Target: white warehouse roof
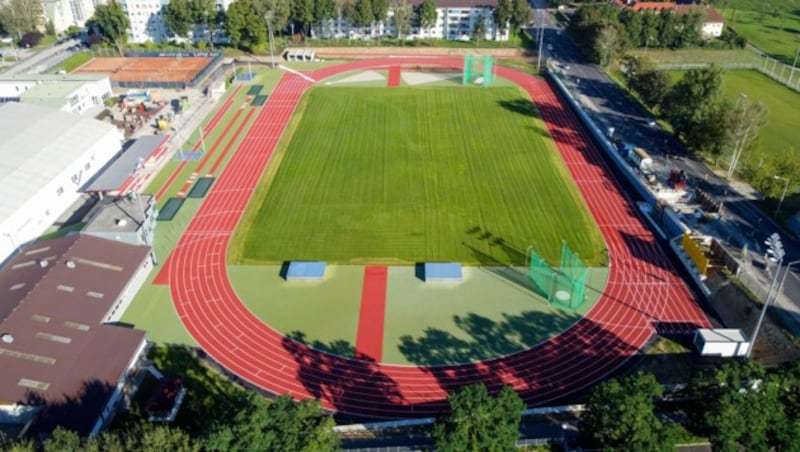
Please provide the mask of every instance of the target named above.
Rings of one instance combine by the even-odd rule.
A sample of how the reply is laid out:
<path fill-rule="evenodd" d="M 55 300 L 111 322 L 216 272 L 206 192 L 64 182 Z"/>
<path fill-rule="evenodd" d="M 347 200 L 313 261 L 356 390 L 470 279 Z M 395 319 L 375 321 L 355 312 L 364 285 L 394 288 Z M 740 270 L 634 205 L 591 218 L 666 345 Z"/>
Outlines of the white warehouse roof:
<path fill-rule="evenodd" d="M 7 218 L 18 209 L 70 164 L 84 155 L 92 146 L 110 133 L 117 133 L 116 128 L 111 124 L 50 108 L 36 105 L 11 102 L 0 105 L 0 188 L 0 218 Z"/>

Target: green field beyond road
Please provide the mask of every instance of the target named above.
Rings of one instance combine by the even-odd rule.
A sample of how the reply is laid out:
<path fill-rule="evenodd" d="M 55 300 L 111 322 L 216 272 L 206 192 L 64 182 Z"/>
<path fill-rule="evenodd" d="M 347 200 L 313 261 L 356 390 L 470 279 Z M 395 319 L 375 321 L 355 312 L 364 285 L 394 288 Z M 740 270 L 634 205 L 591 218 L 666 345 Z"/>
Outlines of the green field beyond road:
<path fill-rule="evenodd" d="M 563 239 L 590 265 L 599 264 L 603 242 L 544 125 L 526 95 L 517 88 L 342 88 L 322 87 L 310 89 L 301 118 L 286 147 L 278 150 L 272 164 L 280 164 L 276 173 L 269 172 L 261 184 L 272 184 L 263 196 L 256 195 L 234 245 L 238 263 L 264 263 L 291 260 L 320 260 L 339 263 L 411 263 L 423 261 L 457 261 L 472 264 L 524 264 L 527 246 L 532 245 L 552 263 L 556 264 Z"/>

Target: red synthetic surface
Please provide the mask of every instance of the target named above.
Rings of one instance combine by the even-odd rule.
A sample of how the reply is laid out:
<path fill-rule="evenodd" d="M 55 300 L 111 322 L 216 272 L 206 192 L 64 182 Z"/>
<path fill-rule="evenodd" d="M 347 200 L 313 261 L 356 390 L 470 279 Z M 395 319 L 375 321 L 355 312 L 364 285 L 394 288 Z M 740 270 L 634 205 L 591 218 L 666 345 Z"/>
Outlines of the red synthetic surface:
<path fill-rule="evenodd" d="M 356 356 L 364 356 L 379 363 L 382 358 L 386 301 L 388 268 L 384 266 L 365 266 L 359 319 L 356 342 Z"/>
<path fill-rule="evenodd" d="M 481 362 L 427 367 L 393 365 L 336 356 L 288 339 L 258 318 L 243 305 L 229 282 L 225 258 L 228 244 L 271 155 L 302 94 L 312 84 L 297 74 L 285 73 L 253 125 L 180 240 L 167 263 L 172 301 L 184 326 L 207 353 L 234 374 L 270 392 L 290 395 L 298 399 L 317 398 L 328 409 L 381 417 L 428 416 L 447 409 L 446 394 L 468 383 L 483 382 L 493 391 L 505 384 L 513 386 L 528 404 L 539 405 L 584 388 L 608 375 L 637 353 L 655 333 L 688 333 L 710 324 L 629 201 L 625 198 L 603 159 L 574 113 L 562 103 L 546 81 L 506 67 L 496 67 L 496 74 L 520 85 L 534 100 L 605 239 L 610 263 L 607 289 L 587 315 L 560 334 L 525 351 Z M 386 68 L 398 64 L 397 58 L 349 62 L 309 73 L 316 81 L 346 71 Z M 403 58 L 403 65 L 439 65 L 461 70 L 461 59 Z"/>
<path fill-rule="evenodd" d="M 232 104 L 235 97 L 244 85 L 239 85 L 223 104 L 206 126 L 202 130 L 204 140 L 217 125 Z M 187 160 L 182 160 L 156 194 L 155 199 L 159 201 L 187 164 Z M 152 284 L 159 285 L 169 284 L 167 272 L 168 266 L 167 258 L 161 269 L 154 279 Z M 197 142 L 191 150 L 196 151 L 202 144 Z M 218 140 L 227 132 L 223 132 Z M 230 123 L 225 130 L 230 127 Z"/>
<path fill-rule="evenodd" d="M 388 83 L 388 87 L 395 87 L 400 86 L 401 78 L 401 66 L 389 66 Z"/>

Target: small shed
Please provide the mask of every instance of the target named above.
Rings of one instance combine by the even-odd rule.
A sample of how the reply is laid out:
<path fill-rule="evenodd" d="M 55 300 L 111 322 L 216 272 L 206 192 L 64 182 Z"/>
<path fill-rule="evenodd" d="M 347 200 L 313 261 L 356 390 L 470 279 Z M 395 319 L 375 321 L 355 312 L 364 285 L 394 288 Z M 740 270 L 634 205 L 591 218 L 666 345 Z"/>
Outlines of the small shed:
<path fill-rule="evenodd" d="M 225 79 L 212 82 L 208 88 L 207 94 L 211 99 L 216 100 L 220 98 L 225 95 L 226 88 Z"/>
<path fill-rule="evenodd" d="M 746 356 L 750 348 L 751 344 L 741 329 L 698 329 L 695 334 L 694 343 L 701 356 L 735 357 L 741 357 Z"/>

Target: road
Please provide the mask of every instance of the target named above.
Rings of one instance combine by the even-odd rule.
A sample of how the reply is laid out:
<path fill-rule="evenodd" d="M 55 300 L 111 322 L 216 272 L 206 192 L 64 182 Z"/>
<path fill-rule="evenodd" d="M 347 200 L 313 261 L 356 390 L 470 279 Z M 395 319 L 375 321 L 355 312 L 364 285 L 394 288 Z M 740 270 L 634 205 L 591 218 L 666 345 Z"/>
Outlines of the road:
<path fill-rule="evenodd" d="M 585 107 L 603 130 L 613 126 L 616 135 L 622 138 L 624 142 L 634 143 L 646 149 L 657 163 L 665 168 L 684 170 L 694 185 L 709 194 L 716 201 L 723 203 L 724 220 L 719 222 L 720 238 L 736 253 L 741 254 L 745 244 L 750 252 L 745 259 L 744 271 L 754 272 L 755 276 L 768 284 L 772 273 L 765 271 L 764 256 L 766 252 L 764 241 L 771 233 L 779 233 L 786 252 L 784 267 L 790 262 L 800 259 L 800 244 L 746 198 L 730 187 L 727 181 L 717 176 L 703 164 L 687 157 L 687 151 L 673 136 L 656 127 L 647 125 L 648 113 L 596 65 L 588 62 L 571 40 L 555 24 L 547 12 L 546 0 L 532 0 L 536 12 L 535 25 L 544 24 L 544 46 L 546 57 L 558 61 L 570 81 L 573 94 Z M 776 304 L 794 320 L 794 334 L 800 334 L 800 278 L 797 273 L 792 273 L 786 280 L 784 289 Z"/>
<path fill-rule="evenodd" d="M 80 41 L 76 39 L 70 39 L 56 45 L 42 50 L 19 62 L 5 71 L 3 75 L 13 75 L 31 73 L 38 73 L 42 72 L 48 68 L 54 66 L 69 57 L 75 50 L 69 50 L 76 46 L 80 46 Z"/>

